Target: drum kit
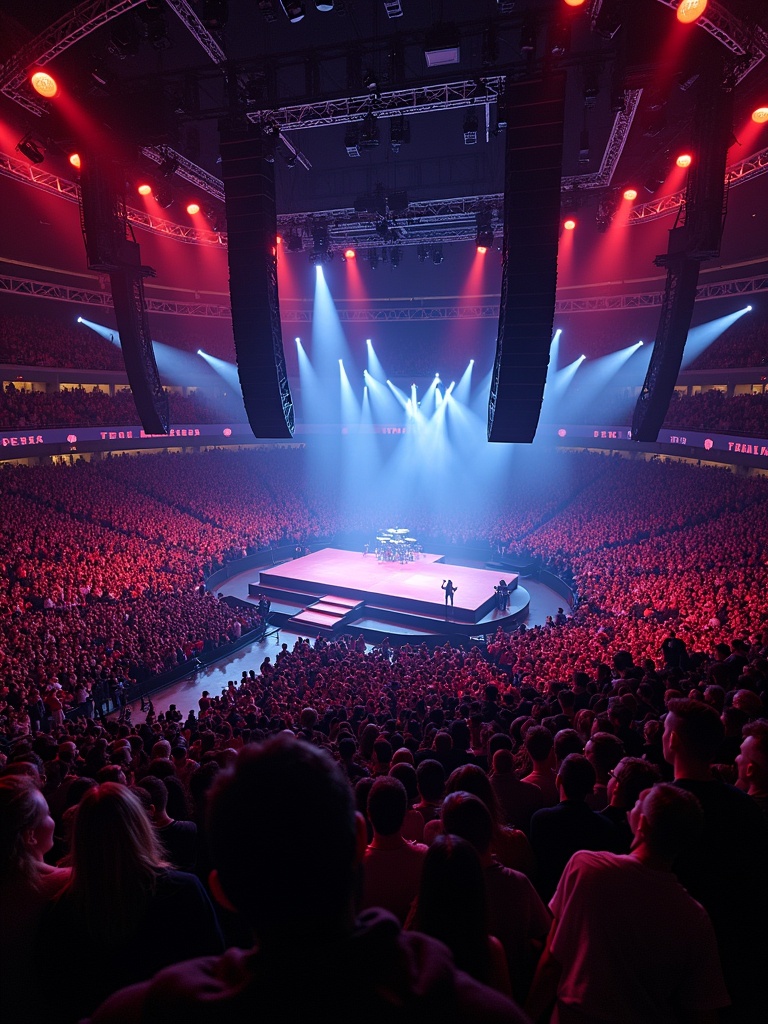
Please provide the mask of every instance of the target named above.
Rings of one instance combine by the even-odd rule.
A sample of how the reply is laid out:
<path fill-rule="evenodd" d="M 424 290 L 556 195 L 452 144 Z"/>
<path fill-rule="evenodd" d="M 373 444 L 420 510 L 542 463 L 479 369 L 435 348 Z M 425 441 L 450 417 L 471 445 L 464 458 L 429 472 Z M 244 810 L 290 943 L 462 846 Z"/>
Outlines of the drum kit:
<path fill-rule="evenodd" d="M 418 552 L 418 540 L 414 537 L 410 536 L 407 528 L 388 528 L 376 536 L 376 553 L 379 561 L 400 562 L 413 561 Z"/>

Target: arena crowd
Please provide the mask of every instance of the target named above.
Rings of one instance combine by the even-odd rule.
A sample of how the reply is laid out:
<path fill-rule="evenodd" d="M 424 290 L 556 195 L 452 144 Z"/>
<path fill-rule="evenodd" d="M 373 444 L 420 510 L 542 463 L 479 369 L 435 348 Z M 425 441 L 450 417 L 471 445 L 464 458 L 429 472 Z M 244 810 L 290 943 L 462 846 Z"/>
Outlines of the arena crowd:
<path fill-rule="evenodd" d="M 361 637 L 289 643 L 192 708 L 148 704 L 133 723 L 106 714 L 105 696 L 149 676 L 229 641 L 258 621 L 255 612 L 233 609 L 199 587 L 212 569 L 259 548 L 375 528 L 404 510 L 379 493 L 350 508 L 311 471 L 311 452 L 289 449 L 110 459 L 68 467 L 5 468 L 0 474 L 1 676 L 2 914 L 2 1016 L 9 1021 L 246 1020 L 258 1013 L 272 1019 L 358 1020 L 362 1009 L 375 1020 L 509 1020 L 574 1021 L 757 1021 L 764 1007 L 768 760 L 768 482 L 719 470 L 584 454 L 552 454 L 551 474 L 519 480 L 515 502 L 437 509 L 416 498 L 407 516 L 418 535 L 532 555 L 572 582 L 579 604 L 558 622 L 490 636 L 485 648 L 452 645 L 367 648 Z"/>

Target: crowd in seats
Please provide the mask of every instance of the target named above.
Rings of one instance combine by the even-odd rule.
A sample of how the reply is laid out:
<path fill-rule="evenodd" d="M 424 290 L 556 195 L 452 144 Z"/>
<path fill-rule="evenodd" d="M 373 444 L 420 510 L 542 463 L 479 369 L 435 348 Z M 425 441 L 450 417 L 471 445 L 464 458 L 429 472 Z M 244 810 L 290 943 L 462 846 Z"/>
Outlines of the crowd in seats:
<path fill-rule="evenodd" d="M 742 434 L 760 437 L 768 436 L 768 394 L 764 393 L 727 396 L 724 392 L 712 390 L 694 395 L 674 395 L 664 419 L 664 426 L 696 430 Z"/>
<path fill-rule="evenodd" d="M 768 337 L 768 315 L 753 311 L 739 318 L 696 358 L 686 369 L 701 370 L 743 367 L 764 367 L 768 361 L 768 348 L 766 344 Z"/>
<path fill-rule="evenodd" d="M 49 317 L 37 315 L 4 314 L 0 319 L 0 363 L 20 366 L 62 367 L 121 371 L 125 369 L 122 354 L 119 347 L 84 325 L 59 321 Z"/>
<path fill-rule="evenodd" d="M 124 389 L 111 396 L 103 391 L 73 388 L 52 392 L 21 390 L 10 383 L 0 395 L 0 428 L 44 428 L 90 426 L 125 426 L 138 424 L 138 416 L 131 391 Z M 245 412 L 240 398 L 204 394 L 196 392 L 186 395 L 171 391 L 169 396 L 169 421 L 172 426 L 198 423 L 245 422 Z"/>

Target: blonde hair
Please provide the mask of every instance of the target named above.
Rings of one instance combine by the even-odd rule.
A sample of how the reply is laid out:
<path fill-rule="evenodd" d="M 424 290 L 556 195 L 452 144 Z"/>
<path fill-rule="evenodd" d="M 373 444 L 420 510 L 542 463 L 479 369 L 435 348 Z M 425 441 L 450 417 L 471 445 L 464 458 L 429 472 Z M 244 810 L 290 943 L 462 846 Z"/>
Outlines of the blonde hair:
<path fill-rule="evenodd" d="M 161 871 L 169 866 L 164 858 L 162 846 L 138 796 L 121 783 L 108 782 L 87 791 L 77 808 L 73 825 L 71 856 L 72 876 L 62 895 L 72 905 L 94 940 L 112 944 L 128 938 L 138 927 Z"/>

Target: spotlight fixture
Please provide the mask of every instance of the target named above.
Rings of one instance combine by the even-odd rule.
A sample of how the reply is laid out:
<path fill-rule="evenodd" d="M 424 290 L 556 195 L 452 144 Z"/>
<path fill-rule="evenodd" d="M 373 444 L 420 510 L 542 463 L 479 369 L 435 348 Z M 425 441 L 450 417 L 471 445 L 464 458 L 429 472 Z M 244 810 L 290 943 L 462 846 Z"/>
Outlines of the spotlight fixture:
<path fill-rule="evenodd" d="M 378 88 L 378 83 L 377 76 L 370 70 L 368 70 L 363 77 L 363 85 L 368 92 L 376 92 Z"/>
<path fill-rule="evenodd" d="M 303 241 L 302 234 L 295 230 L 289 232 L 287 239 L 287 248 L 289 252 L 300 252 L 303 248 Z"/>
<path fill-rule="evenodd" d="M 692 161 L 692 156 L 688 153 L 681 153 L 676 159 L 676 166 L 680 168 L 687 168 L 691 165 Z"/>
<path fill-rule="evenodd" d="M 464 145 L 472 145 L 477 143 L 478 137 L 478 120 L 476 115 L 469 111 L 465 116 L 463 124 Z"/>
<path fill-rule="evenodd" d="M 280 0 L 280 5 L 291 23 L 295 24 L 301 21 L 305 16 L 305 4 L 299 0 Z"/>
<path fill-rule="evenodd" d="M 583 5 L 587 0 L 564 0 L 567 6 L 572 7 L 578 7 Z"/>
<path fill-rule="evenodd" d="M 384 0 L 385 13 L 389 19 L 395 19 L 403 16 L 402 4 L 401 0 Z"/>
<path fill-rule="evenodd" d="M 136 12 L 141 25 L 141 29 L 144 39 L 157 49 L 166 49 L 172 44 L 168 36 L 166 23 L 164 15 L 164 3 L 160 0 L 147 0 L 136 8 Z"/>
<path fill-rule="evenodd" d="M 624 199 L 628 201 L 633 201 L 637 199 L 638 193 L 635 188 L 630 187 L 625 190 L 623 194 Z"/>
<path fill-rule="evenodd" d="M 356 251 L 352 248 L 348 248 L 344 250 L 343 257 L 346 260 L 354 260 L 356 257 Z"/>
<path fill-rule="evenodd" d="M 334 8 L 334 0 L 315 0 L 315 6 L 318 11 L 323 12 L 331 12 Z"/>
<path fill-rule="evenodd" d="M 760 106 L 753 111 L 751 118 L 754 123 L 761 124 L 768 123 L 768 106 Z"/>
<path fill-rule="evenodd" d="M 478 211 L 476 215 L 476 223 L 477 227 L 475 243 L 478 252 L 484 253 L 493 246 L 494 240 L 494 234 L 492 224 L 492 215 L 490 210 L 485 208 Z"/>
<path fill-rule="evenodd" d="M 596 215 L 596 224 L 599 232 L 604 233 L 608 230 L 618 208 L 618 199 L 617 194 L 613 192 L 609 192 L 599 198 Z"/>
<path fill-rule="evenodd" d="M 186 210 L 188 214 L 194 216 L 200 212 L 200 205 L 196 202 L 191 202 L 186 205 Z"/>
<path fill-rule="evenodd" d="M 81 158 L 79 154 L 74 151 L 69 157 L 69 162 L 74 168 L 79 170 L 81 167 Z"/>
<path fill-rule="evenodd" d="M 329 263 L 334 256 L 330 250 L 330 242 L 328 228 L 327 224 L 323 222 L 317 224 L 312 227 L 313 249 L 309 255 L 310 263 L 316 265 L 323 263 Z"/>
<path fill-rule="evenodd" d="M 48 72 L 42 71 L 37 71 L 32 74 L 30 80 L 31 84 L 35 91 L 42 97 L 46 99 L 54 99 L 58 93 L 58 86 L 56 80 Z"/>
<path fill-rule="evenodd" d="M 677 18 L 681 23 L 688 24 L 695 22 L 704 12 L 708 5 L 708 0 L 682 0 L 677 9 Z"/>
<path fill-rule="evenodd" d="M 573 231 L 576 226 L 576 222 L 574 218 L 569 218 L 564 221 L 563 226 L 565 230 L 569 231 Z"/>
<path fill-rule="evenodd" d="M 152 185 L 145 183 L 140 183 L 137 188 L 138 193 L 143 196 L 149 196 L 152 192 Z"/>
<path fill-rule="evenodd" d="M 34 164 L 39 164 L 43 162 L 45 158 L 42 144 L 38 143 L 29 132 L 19 142 L 15 148 Z"/>
<path fill-rule="evenodd" d="M 380 139 L 378 121 L 371 110 L 364 117 L 360 127 L 359 140 L 359 145 L 360 149 L 374 149 L 378 147 Z"/>
<path fill-rule="evenodd" d="M 399 118 L 392 118 L 390 121 L 390 148 L 392 152 L 399 153 L 401 145 L 410 143 L 410 123 L 406 120 L 405 116 L 401 114 Z"/>
<path fill-rule="evenodd" d="M 432 250 L 432 260 L 433 264 L 437 266 L 441 265 L 444 259 L 443 250 L 442 245 L 435 245 Z"/>

